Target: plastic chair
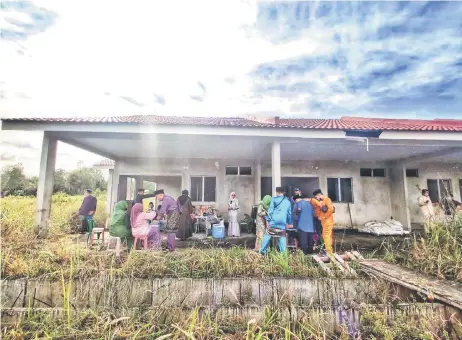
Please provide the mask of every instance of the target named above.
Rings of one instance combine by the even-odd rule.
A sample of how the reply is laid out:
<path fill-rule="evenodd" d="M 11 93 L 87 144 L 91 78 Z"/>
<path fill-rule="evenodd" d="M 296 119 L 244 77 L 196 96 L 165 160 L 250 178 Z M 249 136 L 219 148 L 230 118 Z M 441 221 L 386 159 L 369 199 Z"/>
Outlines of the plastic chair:
<path fill-rule="evenodd" d="M 135 237 L 134 240 L 134 244 L 133 246 L 135 251 L 137 247 L 137 245 L 139 240 L 143 240 L 144 244 L 143 242 L 144 248 L 146 250 L 148 250 L 148 238 L 147 236 L 145 237 Z"/>
<path fill-rule="evenodd" d="M 107 250 L 110 250 L 111 248 L 111 240 L 115 239 L 116 240 L 115 249 L 116 256 L 119 257 L 121 252 L 121 246 L 122 242 L 120 237 L 116 237 L 112 236 L 109 235 L 108 243 L 107 246 Z"/>

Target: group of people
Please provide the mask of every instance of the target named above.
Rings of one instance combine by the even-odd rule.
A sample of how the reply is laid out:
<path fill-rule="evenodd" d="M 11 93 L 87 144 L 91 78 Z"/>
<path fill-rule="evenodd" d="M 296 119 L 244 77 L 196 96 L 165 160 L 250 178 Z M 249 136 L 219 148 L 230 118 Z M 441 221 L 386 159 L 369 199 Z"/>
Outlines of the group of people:
<path fill-rule="evenodd" d="M 424 224 L 425 232 L 429 233 L 431 230 L 432 223 L 435 222 L 435 218 L 436 216 L 433 204 L 430 197 L 430 193 L 428 189 L 422 189 L 421 196 L 419 196 L 417 201 L 422 213 L 424 217 Z M 461 203 L 455 200 L 452 193 L 448 192 L 445 196 L 441 201 L 441 206 L 445 216 L 453 216 L 460 207 L 461 207 Z"/>
<path fill-rule="evenodd" d="M 184 239 L 189 238 L 192 234 L 192 225 L 193 209 L 188 190 L 184 190 L 181 195 L 177 200 L 170 196 L 166 195 L 163 189 L 158 190 L 151 194 L 145 194 L 143 189 L 139 189 L 130 210 L 128 201 L 120 201 L 115 205 L 109 229 L 109 234 L 115 237 L 119 237 L 127 243 L 129 251 L 133 246 L 133 242 L 134 238 L 147 238 L 150 247 L 157 248 L 161 247 L 160 225 L 165 223 L 165 228 L 167 232 L 167 250 L 174 251 L 176 239 Z M 143 205 L 143 199 L 154 197 L 163 204 L 154 210 L 154 205 L 150 203 L 148 209 L 144 212 Z"/>
<path fill-rule="evenodd" d="M 286 196 L 284 187 L 276 187 L 276 196 L 272 197 L 268 195 L 263 198 L 259 204 L 257 209 L 256 230 L 257 237 L 255 249 L 262 254 L 265 254 L 272 238 L 277 236 L 279 244 L 279 250 L 284 253 L 287 248 L 287 231 L 291 229 L 296 230 L 300 248 L 306 254 L 312 254 L 314 251 L 314 243 L 317 242 L 321 252 L 333 253 L 333 233 L 334 221 L 333 217 L 335 209 L 330 198 L 324 195 L 320 189 L 313 192 L 313 198 L 310 198 L 298 189 L 295 189 L 295 195 L 290 199 Z M 321 250 L 324 243 L 325 250 Z"/>

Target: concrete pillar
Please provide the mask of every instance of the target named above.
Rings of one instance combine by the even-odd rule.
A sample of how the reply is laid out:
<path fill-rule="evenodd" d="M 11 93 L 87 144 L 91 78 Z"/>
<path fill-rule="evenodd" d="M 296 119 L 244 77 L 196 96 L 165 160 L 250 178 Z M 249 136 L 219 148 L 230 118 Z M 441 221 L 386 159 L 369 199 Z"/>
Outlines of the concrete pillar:
<path fill-rule="evenodd" d="M 127 199 L 127 177 L 129 176 L 124 175 L 120 175 L 119 177 L 119 181 L 118 194 L 116 202 Z"/>
<path fill-rule="evenodd" d="M 271 156 L 272 154 L 272 191 L 274 192 L 275 188 L 281 186 L 281 159 L 280 146 L 280 142 L 279 142 L 274 141 L 272 145 Z"/>
<path fill-rule="evenodd" d="M 119 193 L 120 173 L 120 164 L 116 161 L 115 163 L 113 175 L 112 185 L 112 189 L 111 200 L 110 208 L 111 214 L 114 206 L 118 200 L 119 196 L 118 191 Z"/>
<path fill-rule="evenodd" d="M 36 215 L 35 232 L 39 238 L 43 238 L 47 237 L 48 233 L 52 196 L 53 192 L 54 176 L 57 148 L 57 140 L 50 136 L 49 132 L 44 132 L 41 154 L 39 178 L 37 192 L 37 206 Z"/>
<path fill-rule="evenodd" d="M 112 211 L 112 205 L 111 207 L 112 199 L 113 179 L 114 175 L 114 171 L 113 169 L 109 169 L 109 173 L 108 177 L 106 195 L 107 195 L 106 202 L 106 214 L 110 215 Z"/>
<path fill-rule="evenodd" d="M 191 179 L 190 172 L 189 167 L 190 169 L 189 159 L 187 164 L 183 166 L 182 173 L 182 179 L 181 190 L 186 190 L 190 191 L 191 189 Z"/>
<path fill-rule="evenodd" d="M 411 225 L 410 212 L 408 206 L 408 193 L 406 173 L 406 168 L 404 164 L 393 164 L 389 169 L 389 181 L 390 191 L 391 205 L 392 217 L 403 224 L 403 227 L 409 231 L 411 231 Z"/>
<path fill-rule="evenodd" d="M 255 164 L 254 175 L 254 189 L 255 193 L 254 202 L 256 204 L 258 204 L 261 199 L 261 161 L 259 161 Z"/>

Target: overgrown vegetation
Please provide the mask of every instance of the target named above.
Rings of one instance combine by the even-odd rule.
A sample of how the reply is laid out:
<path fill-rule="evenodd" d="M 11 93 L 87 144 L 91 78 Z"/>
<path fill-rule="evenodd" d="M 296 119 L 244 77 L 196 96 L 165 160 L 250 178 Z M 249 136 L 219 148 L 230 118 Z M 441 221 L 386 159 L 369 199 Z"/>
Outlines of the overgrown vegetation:
<path fill-rule="evenodd" d="M 434 275 L 439 278 L 462 282 L 462 215 L 458 214 L 443 221 L 432 223 L 431 233 L 427 236 L 413 236 L 412 242 L 403 247 L 397 247 L 392 243 L 388 241 L 385 245 L 386 252 L 385 258 L 390 261 L 399 263 L 418 272 Z"/>
<path fill-rule="evenodd" d="M 150 277 L 191 277 L 195 278 L 212 277 L 265 277 L 274 276 L 297 277 L 316 277 L 324 274 L 304 255 L 282 255 L 274 253 L 267 257 L 263 257 L 252 251 L 241 248 L 225 249 L 188 249 L 166 254 L 153 252 L 144 253 L 132 252 L 128 257 L 127 255 L 116 261 L 111 255 L 89 249 L 73 241 L 67 234 L 79 221 L 71 217 L 79 208 L 82 198 L 58 194 L 53 197 L 50 238 L 45 240 L 36 239 L 33 233 L 35 203 L 32 198 L 10 197 L 2 199 L 2 258 L 1 273 L 3 278 L 37 277 L 47 274 L 52 278 L 59 278 L 61 269 L 68 275 L 72 262 L 74 276 L 78 277 L 94 275 L 104 270 L 112 271 L 113 275 L 145 278 Z M 98 209 L 95 219 L 99 225 L 104 225 L 106 218 L 104 211 L 105 196 L 101 194 L 98 198 Z"/>
<path fill-rule="evenodd" d="M 458 321 L 442 323 L 435 327 L 428 319 L 398 312 L 391 320 L 383 310 L 369 307 L 364 309 L 360 321 L 352 325 L 334 328 L 321 312 L 314 309 L 308 310 L 300 316 L 289 321 L 282 316 L 282 311 L 274 308 L 266 307 L 260 317 L 249 319 L 244 317 L 224 315 L 219 313 L 204 312 L 197 308 L 190 312 L 178 308 L 160 309 L 134 315 L 127 314 L 117 315 L 106 312 L 98 313 L 91 311 L 75 315 L 69 323 L 65 316 L 58 318 L 42 313 L 27 313 L 20 322 L 4 331 L 3 339 L 36 339 L 40 338 L 53 339 L 212 339 L 244 339 L 248 340 L 265 339 L 291 339 L 295 340 L 324 339 L 383 339 L 390 340 L 395 339 L 412 340 L 451 339 L 448 329 L 455 335 L 454 328 L 462 326 Z"/>

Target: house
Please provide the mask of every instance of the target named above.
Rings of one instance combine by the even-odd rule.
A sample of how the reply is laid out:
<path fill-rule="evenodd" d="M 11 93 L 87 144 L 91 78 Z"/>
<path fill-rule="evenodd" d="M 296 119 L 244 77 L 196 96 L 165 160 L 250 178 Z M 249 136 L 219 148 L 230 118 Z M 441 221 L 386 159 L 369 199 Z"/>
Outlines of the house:
<path fill-rule="evenodd" d="M 44 131 L 38 191 L 37 225 L 45 230 L 48 223 L 57 140 L 98 154 L 114 161 L 103 165 L 110 169 L 108 206 L 112 207 L 116 201 L 130 198 L 132 189 L 148 182 L 155 183 L 173 197 L 180 195 L 181 189 L 188 189 L 195 204 L 213 205 L 220 211 L 226 214 L 229 192 L 236 191 L 241 203 L 241 214 L 250 212 L 252 207 L 266 194 L 271 194 L 276 186 L 284 186 L 291 192 L 296 187 L 309 194 L 319 187 L 335 201 L 337 226 L 361 225 L 372 219 L 383 220 L 392 216 L 410 229 L 412 223 L 422 223 L 416 201 L 421 188 L 429 188 L 433 202 L 438 202 L 448 190 L 453 192 L 456 199 L 461 200 L 462 180 L 462 120 L 416 120 L 343 117 L 339 119 L 288 119 L 276 117 L 221 118 L 215 117 L 169 117 L 155 115 L 89 118 L 11 118 L 2 120 L 2 130 Z"/>

